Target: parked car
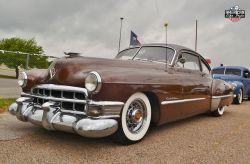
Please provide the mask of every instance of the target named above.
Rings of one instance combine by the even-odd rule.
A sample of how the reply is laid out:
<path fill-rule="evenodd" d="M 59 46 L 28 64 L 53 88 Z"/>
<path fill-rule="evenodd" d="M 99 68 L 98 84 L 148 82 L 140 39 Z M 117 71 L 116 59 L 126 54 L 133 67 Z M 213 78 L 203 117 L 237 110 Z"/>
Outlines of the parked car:
<path fill-rule="evenodd" d="M 199 114 L 208 112 L 215 116 L 222 116 L 224 112 L 225 106 L 232 104 L 234 86 L 222 80 L 212 79 L 210 72 L 210 67 L 202 56 L 195 52 L 187 48 L 178 45 L 152 44 L 135 47 L 131 47 L 120 52 L 115 59 L 107 59 L 83 57 L 68 53 L 69 56 L 54 61 L 47 70 L 34 70 L 20 73 L 18 82 L 22 89 L 21 97 L 16 100 L 9 108 L 9 112 L 17 117 L 20 121 L 28 121 L 49 130 L 58 130 L 75 133 L 87 137 L 102 137 L 112 135 L 120 142 L 124 144 L 134 143 L 141 140 L 145 135 L 148 130 L 151 123 L 158 125 Z"/>
<path fill-rule="evenodd" d="M 236 95 L 233 102 L 237 104 L 241 104 L 243 99 L 250 99 L 250 74 L 249 69 L 245 68 L 246 67 L 234 66 L 219 66 L 221 67 L 217 67 L 213 68 L 212 72 L 214 80 L 215 79 L 221 79 L 225 81 L 233 83 L 236 87 L 234 94 Z"/>

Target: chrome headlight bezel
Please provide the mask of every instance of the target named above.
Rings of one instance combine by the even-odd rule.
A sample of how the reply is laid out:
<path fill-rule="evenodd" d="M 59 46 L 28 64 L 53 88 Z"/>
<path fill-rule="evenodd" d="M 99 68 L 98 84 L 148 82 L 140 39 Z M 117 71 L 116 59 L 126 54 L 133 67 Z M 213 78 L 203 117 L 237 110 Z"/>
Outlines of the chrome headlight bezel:
<path fill-rule="evenodd" d="M 102 80 L 100 74 L 95 71 L 91 71 L 87 76 L 85 79 L 85 87 L 88 91 L 90 93 L 96 94 L 100 91 L 102 84 Z"/>
<path fill-rule="evenodd" d="M 23 88 L 26 87 L 28 79 L 28 76 L 26 72 L 20 72 L 18 76 L 18 78 L 17 82 L 19 86 Z"/>

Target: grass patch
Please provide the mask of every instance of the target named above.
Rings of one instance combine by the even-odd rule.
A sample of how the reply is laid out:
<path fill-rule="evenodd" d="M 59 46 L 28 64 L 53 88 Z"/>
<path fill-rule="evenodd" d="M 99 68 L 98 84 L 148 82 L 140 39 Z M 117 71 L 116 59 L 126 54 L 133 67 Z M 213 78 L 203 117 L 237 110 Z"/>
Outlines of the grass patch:
<path fill-rule="evenodd" d="M 7 111 L 7 110 L 9 106 L 10 105 L 14 102 L 15 102 L 16 99 L 12 98 L 1 98 L 0 101 L 0 113 Z"/>
<path fill-rule="evenodd" d="M 4 75 L 0 75 L 0 78 L 12 79 L 16 79 L 16 77 L 14 76 Z"/>

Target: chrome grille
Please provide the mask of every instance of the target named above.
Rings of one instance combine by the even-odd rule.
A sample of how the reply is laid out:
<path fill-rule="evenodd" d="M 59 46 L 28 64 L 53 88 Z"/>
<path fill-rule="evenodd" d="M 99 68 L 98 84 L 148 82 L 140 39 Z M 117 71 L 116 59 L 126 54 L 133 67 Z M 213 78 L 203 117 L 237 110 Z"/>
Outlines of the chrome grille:
<path fill-rule="evenodd" d="M 87 90 L 84 88 L 75 87 L 62 85 L 46 84 L 41 84 L 43 85 L 38 85 L 32 88 L 31 92 L 31 96 L 34 98 L 33 102 L 40 105 L 48 101 L 54 101 L 59 103 L 61 107 L 62 110 L 71 111 L 79 111 L 84 112 L 86 102 L 88 95 Z"/>

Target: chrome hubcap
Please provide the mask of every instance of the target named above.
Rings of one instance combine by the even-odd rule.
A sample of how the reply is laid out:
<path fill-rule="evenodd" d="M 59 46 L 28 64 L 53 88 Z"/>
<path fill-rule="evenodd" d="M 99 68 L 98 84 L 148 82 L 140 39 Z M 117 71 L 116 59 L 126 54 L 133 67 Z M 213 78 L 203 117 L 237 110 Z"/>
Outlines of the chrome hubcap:
<path fill-rule="evenodd" d="M 136 133 L 140 132 L 140 131 L 143 127 L 145 120 L 147 117 L 146 110 L 146 106 L 142 100 L 138 99 L 137 99 L 130 103 L 126 116 L 126 124 L 128 128 L 128 130 L 132 133 Z"/>

